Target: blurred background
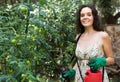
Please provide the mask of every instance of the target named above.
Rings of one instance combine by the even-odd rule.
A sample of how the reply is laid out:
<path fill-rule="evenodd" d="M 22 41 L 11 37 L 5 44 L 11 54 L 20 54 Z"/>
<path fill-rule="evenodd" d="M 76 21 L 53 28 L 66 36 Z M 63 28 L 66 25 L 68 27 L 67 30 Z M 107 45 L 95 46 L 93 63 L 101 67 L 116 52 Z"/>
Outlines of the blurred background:
<path fill-rule="evenodd" d="M 83 4 L 94 4 L 99 12 L 99 15 L 102 22 L 102 27 L 110 34 L 112 41 L 113 48 L 113 52 L 115 59 L 115 64 L 110 66 L 106 67 L 109 76 L 110 82 L 120 82 L 120 78 L 119 80 L 120 74 L 120 0 L 0 0 L 0 82 L 59 82 L 63 82 L 63 78 L 61 76 L 62 71 L 71 67 L 71 59 L 74 53 L 75 47 L 75 42 L 76 30 L 75 26 L 76 16 L 76 10 Z"/>

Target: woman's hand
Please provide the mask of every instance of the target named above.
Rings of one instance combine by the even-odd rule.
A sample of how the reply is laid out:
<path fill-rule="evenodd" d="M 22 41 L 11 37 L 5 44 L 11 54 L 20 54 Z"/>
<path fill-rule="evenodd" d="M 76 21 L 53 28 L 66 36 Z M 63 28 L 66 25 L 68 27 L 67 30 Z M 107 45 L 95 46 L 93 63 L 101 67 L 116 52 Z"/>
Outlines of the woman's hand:
<path fill-rule="evenodd" d="M 92 68 L 97 70 L 98 69 L 103 66 L 106 66 L 106 58 L 96 58 L 89 60 L 88 65 L 88 66 L 92 67 Z"/>
<path fill-rule="evenodd" d="M 76 71 L 73 69 L 69 69 L 71 70 L 65 71 L 65 73 L 63 75 L 64 78 L 74 78 L 75 76 Z"/>

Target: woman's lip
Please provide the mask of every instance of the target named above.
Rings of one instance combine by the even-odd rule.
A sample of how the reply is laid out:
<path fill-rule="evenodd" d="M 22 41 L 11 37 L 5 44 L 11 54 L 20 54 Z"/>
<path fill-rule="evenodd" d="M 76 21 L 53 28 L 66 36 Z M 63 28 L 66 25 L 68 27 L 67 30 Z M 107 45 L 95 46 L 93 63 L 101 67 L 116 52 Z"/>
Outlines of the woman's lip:
<path fill-rule="evenodd" d="M 84 24 L 85 22 L 85 24 L 90 22 L 88 21 L 83 21 Z"/>

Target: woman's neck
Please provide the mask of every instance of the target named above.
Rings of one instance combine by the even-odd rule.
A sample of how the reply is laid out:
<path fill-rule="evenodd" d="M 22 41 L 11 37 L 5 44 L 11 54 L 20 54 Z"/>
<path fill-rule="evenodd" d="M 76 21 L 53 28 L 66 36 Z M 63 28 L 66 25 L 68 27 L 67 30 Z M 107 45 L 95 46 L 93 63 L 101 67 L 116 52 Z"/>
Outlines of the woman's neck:
<path fill-rule="evenodd" d="M 84 34 L 89 34 L 87 35 L 92 34 L 96 32 L 93 28 L 86 28 Z"/>

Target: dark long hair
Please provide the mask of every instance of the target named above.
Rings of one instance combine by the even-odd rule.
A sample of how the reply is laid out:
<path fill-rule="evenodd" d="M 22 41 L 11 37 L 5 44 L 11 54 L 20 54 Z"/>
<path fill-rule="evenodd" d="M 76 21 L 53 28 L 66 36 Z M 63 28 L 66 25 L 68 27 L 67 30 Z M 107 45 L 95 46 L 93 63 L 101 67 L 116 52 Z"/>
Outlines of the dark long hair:
<path fill-rule="evenodd" d="M 81 24 L 80 17 L 80 13 L 83 8 L 88 7 L 92 10 L 93 18 L 94 18 L 93 25 L 93 29 L 97 31 L 103 31 L 103 28 L 101 26 L 100 17 L 99 19 L 98 13 L 96 9 L 93 5 L 83 5 L 78 9 L 77 13 L 76 26 L 76 30 L 77 34 L 82 33 L 86 30 L 85 29 L 83 25 Z"/>

